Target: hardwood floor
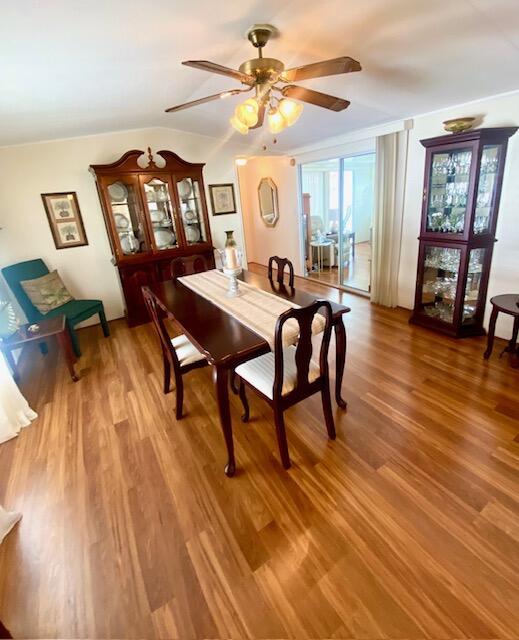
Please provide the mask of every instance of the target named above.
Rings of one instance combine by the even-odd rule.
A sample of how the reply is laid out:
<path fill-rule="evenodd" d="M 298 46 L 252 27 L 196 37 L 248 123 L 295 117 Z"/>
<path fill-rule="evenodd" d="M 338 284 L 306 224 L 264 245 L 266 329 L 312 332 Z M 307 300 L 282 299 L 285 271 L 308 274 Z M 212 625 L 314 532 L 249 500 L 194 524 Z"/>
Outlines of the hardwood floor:
<path fill-rule="evenodd" d="M 490 361 L 483 361 L 484 338 L 456 340 L 407 324 L 409 312 L 372 307 L 367 300 L 298 279 L 296 285 L 347 303 L 353 310 L 345 319 L 349 338 L 344 387 L 348 413 L 335 408 L 337 441 L 328 441 L 317 396 L 286 412 L 292 469 L 281 469 L 270 407 L 250 393 L 251 424 L 241 424 L 239 399 L 231 394 L 238 472 L 232 480 L 223 475 L 225 455 L 209 368 L 195 371 L 186 378 L 185 419 L 175 422 L 173 394 L 161 394 L 161 359 L 150 324 L 129 330 L 124 321 L 111 322 L 112 338 L 104 339 L 98 326 L 81 331 L 80 381 L 74 385 L 54 348 L 46 358 L 34 353 L 23 374 L 22 389 L 40 418 L 17 438 L 0 446 L 0 504 L 23 511 L 23 521 L 0 548 L 0 618 L 17 638 L 392 638 L 397 639 L 518 638 L 519 626 L 519 372 L 498 358 L 499 342 Z"/>

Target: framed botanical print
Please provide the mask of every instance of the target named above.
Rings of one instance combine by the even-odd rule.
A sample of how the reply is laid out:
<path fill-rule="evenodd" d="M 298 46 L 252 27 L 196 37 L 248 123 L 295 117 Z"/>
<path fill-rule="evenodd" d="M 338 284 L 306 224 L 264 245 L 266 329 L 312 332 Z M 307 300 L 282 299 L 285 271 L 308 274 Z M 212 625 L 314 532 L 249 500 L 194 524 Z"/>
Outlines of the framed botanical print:
<path fill-rule="evenodd" d="M 236 207 L 234 189 L 234 185 L 230 183 L 228 184 L 217 184 L 209 185 L 210 198 L 213 214 L 214 216 L 228 214 L 236 213 Z"/>
<path fill-rule="evenodd" d="M 41 194 L 46 213 L 49 223 L 56 248 L 59 249 L 88 245 L 88 241 L 86 236 L 76 192 L 63 192 L 57 193 Z"/>

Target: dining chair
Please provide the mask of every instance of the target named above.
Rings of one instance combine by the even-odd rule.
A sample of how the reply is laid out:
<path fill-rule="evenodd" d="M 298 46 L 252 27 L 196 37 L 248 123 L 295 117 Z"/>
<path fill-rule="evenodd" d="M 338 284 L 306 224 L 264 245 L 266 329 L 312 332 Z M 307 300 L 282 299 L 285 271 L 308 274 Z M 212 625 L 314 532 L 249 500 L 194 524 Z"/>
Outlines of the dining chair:
<path fill-rule="evenodd" d="M 179 277 L 205 271 L 209 269 L 206 259 L 203 255 L 192 255 L 190 256 L 180 257 L 176 258 L 171 261 L 171 277 L 173 280 Z"/>
<path fill-rule="evenodd" d="M 288 267 L 289 283 L 290 288 L 294 288 L 294 270 L 292 262 L 287 258 L 282 258 L 278 256 L 270 256 L 268 263 L 268 276 L 269 280 L 273 281 L 273 263 L 276 262 L 277 276 L 277 282 L 280 284 L 284 284 L 284 277 L 285 267 Z"/>
<path fill-rule="evenodd" d="M 321 392 L 323 411 L 328 435 L 330 439 L 335 439 L 336 435 L 329 389 L 328 353 L 331 333 L 332 310 L 329 301 L 318 300 L 306 307 L 289 309 L 280 315 L 276 324 L 274 340 L 274 351 L 255 358 L 236 367 L 235 371 L 239 379 L 239 394 L 244 409 L 243 422 L 248 422 L 250 413 L 245 389 L 248 385 L 273 408 L 278 445 L 283 466 L 286 470 L 291 466 L 284 420 L 284 411 L 295 404 L 317 392 Z M 312 360 L 312 323 L 317 312 L 324 316 L 325 322 L 319 354 L 319 365 Z M 284 324 L 289 321 L 296 321 L 299 326 L 299 337 L 297 346 L 292 345 L 283 347 L 282 336 Z"/>
<path fill-rule="evenodd" d="M 172 368 L 175 379 L 176 391 L 176 419 L 180 421 L 182 417 L 183 401 L 183 375 L 191 371 L 208 365 L 207 359 L 191 342 L 185 334 L 171 338 L 164 321 L 164 315 L 158 306 L 154 297 L 147 289 L 143 288 L 143 296 L 145 303 L 159 339 L 163 357 L 164 373 L 164 384 L 163 389 L 165 394 L 170 393 L 171 372 Z"/>
<path fill-rule="evenodd" d="M 49 318 L 63 314 L 66 318 L 66 324 L 76 357 L 81 357 L 80 343 L 74 326 L 98 313 L 104 336 L 109 337 L 110 331 L 106 319 L 103 302 L 99 300 L 74 299 L 60 306 L 53 309 L 44 315 L 35 307 L 21 284 L 22 281 L 34 279 L 48 274 L 49 270 L 42 259 L 34 259 L 2 268 L 2 273 L 4 277 L 26 316 L 28 322 L 36 324 L 44 318 Z M 47 345 L 43 343 L 39 346 L 43 353 L 47 352 Z"/>

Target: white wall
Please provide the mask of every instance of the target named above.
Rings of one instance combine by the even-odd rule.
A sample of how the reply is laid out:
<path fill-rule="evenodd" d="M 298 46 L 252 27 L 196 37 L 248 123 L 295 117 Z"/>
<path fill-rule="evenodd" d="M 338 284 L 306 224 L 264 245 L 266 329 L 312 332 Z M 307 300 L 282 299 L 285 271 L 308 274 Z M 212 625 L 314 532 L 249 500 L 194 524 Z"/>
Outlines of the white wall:
<path fill-rule="evenodd" d="M 509 95 L 496 97 L 414 118 L 414 128 L 409 131 L 409 150 L 403 225 L 402 246 L 400 263 L 398 305 L 409 309 L 413 307 L 418 253 L 418 238 L 420 227 L 423 181 L 424 176 L 425 150 L 419 140 L 445 134 L 441 123 L 446 119 L 463 116 L 479 116 L 483 119 L 481 127 L 519 126 L 519 93 Z M 519 132 L 510 139 L 507 157 L 496 236 L 499 241 L 495 244 L 487 298 L 503 293 L 519 293 L 519 179 Z M 501 337 L 510 338 L 512 325 L 511 318 L 500 314 L 496 334 Z M 485 319 L 485 325 L 487 328 L 491 304 L 487 304 Z"/>
<path fill-rule="evenodd" d="M 238 168 L 247 256 L 248 261 L 266 265 L 270 256 L 275 255 L 289 258 L 293 263 L 296 274 L 303 275 L 299 228 L 297 169 L 290 164 L 290 158 L 284 156 L 252 157 L 246 165 Z M 278 189 L 279 219 L 275 227 L 267 227 L 260 216 L 258 194 L 258 185 L 262 177 L 271 177 Z"/>
<path fill-rule="evenodd" d="M 20 261 L 42 257 L 50 269 L 57 268 L 74 297 L 100 299 L 104 302 L 108 318 L 112 319 L 123 316 L 123 301 L 116 268 L 111 264 L 111 252 L 93 176 L 88 171 L 89 164 L 113 162 L 130 149 L 172 150 L 189 162 L 205 162 L 204 175 L 205 184 L 234 182 L 238 213 L 213 217 L 207 192 L 211 231 L 215 247 L 224 245 L 226 229 L 233 229 L 238 242 L 243 243 L 239 193 L 237 188 L 234 157 L 244 152 L 241 146 L 212 138 L 164 128 L 128 131 L 33 144 L 0 148 L 0 267 Z M 40 193 L 76 191 L 89 242 L 88 246 L 56 250 L 41 199 Z"/>

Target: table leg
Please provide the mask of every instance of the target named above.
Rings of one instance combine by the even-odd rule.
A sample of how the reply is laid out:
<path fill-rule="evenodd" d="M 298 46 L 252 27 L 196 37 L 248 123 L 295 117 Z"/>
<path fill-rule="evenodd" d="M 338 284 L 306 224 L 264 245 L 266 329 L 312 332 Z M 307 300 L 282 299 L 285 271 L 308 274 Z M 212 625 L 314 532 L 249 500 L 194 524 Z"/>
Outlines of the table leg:
<path fill-rule="evenodd" d="M 229 372 L 227 368 L 223 366 L 213 366 L 213 381 L 215 386 L 221 426 L 227 449 L 228 461 L 225 467 L 225 473 L 229 478 L 235 475 L 235 466 L 234 449 L 231 417 L 230 412 L 228 388 L 229 382 Z"/>
<path fill-rule="evenodd" d="M 346 355 L 346 332 L 342 316 L 334 326 L 336 345 L 336 372 L 335 395 L 336 402 L 342 409 L 346 409 L 347 403 L 341 396 L 341 390 L 345 363 Z"/>
<path fill-rule="evenodd" d="M 484 359 L 488 359 L 492 353 L 494 341 L 495 327 L 497 318 L 499 311 L 496 307 L 493 307 L 490 320 L 488 333 L 487 348 L 484 354 Z"/>
<path fill-rule="evenodd" d="M 508 346 L 507 350 L 513 353 L 515 352 L 516 348 L 517 339 L 519 334 L 519 316 L 518 316 L 514 318 L 513 330 L 512 337 L 508 345 Z"/>
<path fill-rule="evenodd" d="M 75 372 L 74 365 L 77 359 L 73 350 L 71 341 L 70 336 L 66 329 L 57 335 L 57 338 L 64 355 L 67 366 L 72 379 L 75 383 L 79 379 Z"/>

